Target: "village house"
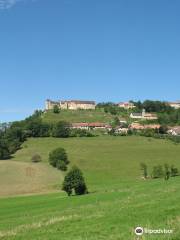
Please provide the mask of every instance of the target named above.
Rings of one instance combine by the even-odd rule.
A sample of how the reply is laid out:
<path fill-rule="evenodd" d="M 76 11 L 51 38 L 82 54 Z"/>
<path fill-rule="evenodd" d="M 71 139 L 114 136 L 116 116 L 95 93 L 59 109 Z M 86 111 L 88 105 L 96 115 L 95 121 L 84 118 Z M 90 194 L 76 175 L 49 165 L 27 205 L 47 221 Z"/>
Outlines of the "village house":
<path fill-rule="evenodd" d="M 135 105 L 131 102 L 120 102 L 119 104 L 118 102 L 118 107 L 126 109 L 130 109 L 135 108 Z"/>
<path fill-rule="evenodd" d="M 180 136 L 180 126 L 175 126 L 177 127 L 170 128 L 168 131 L 168 133 L 174 136 Z"/>
<path fill-rule="evenodd" d="M 156 114 L 154 113 L 146 113 L 145 109 L 143 109 L 142 113 L 132 113 L 130 114 L 130 118 L 134 119 L 147 120 L 157 120 L 158 118 Z"/>
<path fill-rule="evenodd" d="M 117 126 L 115 129 L 115 133 L 120 134 L 127 134 L 129 129 L 128 128 L 120 127 L 122 126 Z"/>
<path fill-rule="evenodd" d="M 96 105 L 95 101 L 87 101 L 75 100 L 59 101 L 53 101 L 48 99 L 47 101 L 46 99 L 45 108 L 47 110 L 51 110 L 55 107 L 53 106 L 57 106 L 61 109 L 77 110 L 80 109 L 88 110 L 92 109 L 94 110 L 96 106 Z"/>
<path fill-rule="evenodd" d="M 129 129 L 136 130 L 140 130 L 151 129 L 155 129 L 153 130 L 158 129 L 160 128 L 160 124 L 145 124 L 145 125 L 135 122 L 129 125 Z"/>
<path fill-rule="evenodd" d="M 175 109 L 179 109 L 180 107 L 180 101 L 176 101 L 178 102 L 168 102 L 169 106 L 170 106 Z"/>
<path fill-rule="evenodd" d="M 76 129 L 89 130 L 89 124 L 87 123 L 72 123 L 71 126 L 72 129 Z"/>

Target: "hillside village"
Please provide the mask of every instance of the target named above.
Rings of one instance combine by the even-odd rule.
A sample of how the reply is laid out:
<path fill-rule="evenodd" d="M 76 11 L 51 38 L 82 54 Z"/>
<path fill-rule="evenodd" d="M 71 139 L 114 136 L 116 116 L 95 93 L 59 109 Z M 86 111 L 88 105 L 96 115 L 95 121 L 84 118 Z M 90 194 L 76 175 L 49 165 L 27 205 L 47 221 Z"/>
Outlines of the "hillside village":
<path fill-rule="evenodd" d="M 163 208 L 163 212 L 171 205 L 172 195 L 174 199 L 173 204 L 179 210 L 179 203 L 177 195 L 179 191 L 179 176 L 180 132 L 179 128 L 180 122 L 180 109 L 177 104 L 172 107 L 168 103 L 151 101 L 119 103 L 96 103 L 92 101 L 69 100 L 67 101 L 47 101 L 45 110 L 36 110 L 32 115 L 21 121 L 4 124 L 0 130 L 0 183 L 0 196 L 7 196 L 1 199 L 0 209 L 3 214 L 2 218 L 7 222 L 10 208 L 13 212 L 14 226 L 20 217 L 20 229 L 24 229 L 24 221 L 30 226 L 28 222 L 32 219 L 33 214 L 37 213 L 37 222 L 33 226 L 39 225 L 39 218 L 45 223 L 43 231 L 51 233 L 54 225 L 57 230 L 57 239 L 65 233 L 59 231 L 64 223 L 69 226 L 69 222 L 63 220 L 66 211 L 68 221 L 72 216 L 80 216 L 85 224 L 87 219 L 99 226 L 99 220 L 104 219 L 102 226 L 106 226 L 107 219 L 112 216 L 112 222 L 117 224 L 117 219 L 121 222 L 134 211 L 140 214 L 146 201 L 149 207 L 149 199 L 153 199 L 150 209 L 154 209 L 154 215 L 156 219 L 160 198 L 167 203 Z M 76 230 L 80 222 L 79 217 L 73 222 Z M 146 216 L 149 225 L 149 209 Z M 119 230 L 117 234 L 114 240 L 119 239 Z M 48 214 L 46 222 L 44 216 L 44 212 Z M 36 228 L 33 240 L 37 238 Z M 68 233 L 67 239 L 73 239 L 74 233 L 71 238 Z M 175 217 L 178 211 L 174 211 L 173 220 Z M 56 224 L 53 220 L 60 219 Z M 52 222 L 48 229 L 46 225 Z M 170 197 L 170 204 L 166 201 Z M 79 230 L 84 229 L 81 224 Z M 18 233 L 17 239 L 22 236 Z M 130 234 L 124 239 L 129 239 Z M 10 196 L 16 196 L 13 200 Z M 42 228 L 38 228 L 41 234 Z M 50 239 L 49 237 L 39 239 Z M 159 194 L 154 194 L 155 190 Z M 25 199 L 29 199 L 27 204 Z M 105 214 L 102 219 L 102 213 Z"/>
<path fill-rule="evenodd" d="M 86 121 L 80 122 L 75 122 L 71 123 L 71 128 L 74 129 L 89 130 L 87 131 L 94 130 L 105 130 L 107 133 L 113 130 L 117 134 L 127 134 L 129 130 L 133 130 L 137 131 L 148 130 L 152 129 L 157 131 L 161 128 L 161 124 L 158 123 L 158 116 L 156 112 L 148 112 L 144 109 L 137 112 L 137 109 L 135 105 L 131 100 L 127 102 L 120 102 L 114 105 L 123 110 L 127 113 L 125 117 L 117 116 L 119 122 L 116 122 L 116 126 L 112 126 L 111 122 L 87 122 Z M 52 111 L 56 107 L 62 110 L 70 110 L 74 111 L 87 110 L 95 110 L 98 108 L 98 104 L 94 101 L 84 100 L 86 101 L 78 100 L 65 100 L 53 101 L 48 99 L 45 103 L 45 112 Z M 180 126 L 168 126 L 167 133 L 175 136 L 180 135 Z M 180 109 L 180 101 L 175 102 L 166 102 L 166 105 L 176 110 Z"/>
<path fill-rule="evenodd" d="M 65 100 L 53 101 L 49 99 L 48 98 L 45 102 L 45 110 L 51 110 L 55 107 L 53 106 L 57 106 L 62 109 L 76 110 L 81 109 L 87 110 L 90 109 L 94 110 L 95 109 L 97 104 L 96 103 L 95 101 L 89 101 L 89 100 L 84 101 L 80 100 Z M 130 102 L 121 102 L 117 103 L 117 105 L 118 107 L 126 109 L 126 110 L 135 108 L 136 107 L 133 102 L 129 101 Z M 178 102 L 166 102 L 166 104 L 175 109 L 179 109 L 180 107 L 180 101 L 176 101 Z"/>

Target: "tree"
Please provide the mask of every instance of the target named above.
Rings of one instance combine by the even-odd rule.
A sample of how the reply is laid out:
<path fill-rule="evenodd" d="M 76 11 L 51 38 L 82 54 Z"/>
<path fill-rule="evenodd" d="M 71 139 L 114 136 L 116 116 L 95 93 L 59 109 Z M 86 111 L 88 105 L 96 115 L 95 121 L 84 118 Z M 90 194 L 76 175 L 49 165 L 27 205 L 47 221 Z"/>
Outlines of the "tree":
<path fill-rule="evenodd" d="M 171 174 L 170 172 L 172 178 L 173 177 L 180 175 L 179 174 L 179 172 L 177 168 L 175 168 L 172 164 L 171 169 Z"/>
<path fill-rule="evenodd" d="M 118 114 L 118 110 L 114 107 L 111 107 L 109 112 L 113 115 L 114 115 Z"/>
<path fill-rule="evenodd" d="M 64 171 L 68 170 L 67 169 L 67 166 L 69 163 L 68 157 L 66 152 L 65 149 L 60 147 L 56 149 L 51 152 L 50 151 L 49 158 L 49 162 L 52 166 Z"/>
<path fill-rule="evenodd" d="M 120 121 L 118 117 L 117 116 L 115 117 L 114 118 L 112 123 L 112 127 L 116 127 L 120 125 Z"/>
<path fill-rule="evenodd" d="M 60 107 L 59 109 L 58 105 L 55 105 L 53 108 L 53 112 L 56 114 L 60 113 Z"/>
<path fill-rule="evenodd" d="M 57 137 L 66 138 L 70 136 L 70 127 L 69 123 L 68 123 L 64 121 L 61 121 L 57 123 L 53 126 L 52 135 L 53 137 Z"/>
<path fill-rule="evenodd" d="M 10 154 L 7 143 L 3 140 L 1 138 L 0 141 L 0 160 L 10 159 L 8 158 L 10 158 Z"/>
<path fill-rule="evenodd" d="M 161 125 L 158 131 L 160 135 L 161 134 L 166 134 L 168 130 L 168 127 L 165 125 Z"/>
<path fill-rule="evenodd" d="M 29 118 L 27 121 L 26 126 L 26 130 L 28 130 L 32 138 L 33 137 L 40 137 L 40 133 L 42 124 L 42 120 L 38 118 L 32 117 L 34 118 Z"/>
<path fill-rule="evenodd" d="M 57 166 L 57 169 L 64 171 L 68 170 L 67 169 L 67 164 L 63 161 L 59 161 L 61 160 L 57 161 L 56 168 Z"/>
<path fill-rule="evenodd" d="M 62 188 L 62 190 L 67 191 L 65 192 L 69 195 L 68 196 L 72 195 L 73 191 L 74 191 L 76 195 L 80 195 L 87 194 L 88 192 L 83 175 L 81 171 L 78 167 L 74 166 L 67 174 L 65 177 Z"/>
<path fill-rule="evenodd" d="M 156 166 L 154 166 L 153 169 L 152 174 L 152 178 L 162 178 L 164 176 L 164 172 L 162 166 L 160 165 Z"/>
<path fill-rule="evenodd" d="M 170 178 L 170 174 L 169 165 L 167 164 L 164 165 L 165 173 L 165 180 L 168 180 Z"/>
<path fill-rule="evenodd" d="M 143 177 L 146 179 L 148 175 L 147 169 L 147 165 L 145 163 L 141 163 L 140 165 L 141 169 L 143 172 Z"/>

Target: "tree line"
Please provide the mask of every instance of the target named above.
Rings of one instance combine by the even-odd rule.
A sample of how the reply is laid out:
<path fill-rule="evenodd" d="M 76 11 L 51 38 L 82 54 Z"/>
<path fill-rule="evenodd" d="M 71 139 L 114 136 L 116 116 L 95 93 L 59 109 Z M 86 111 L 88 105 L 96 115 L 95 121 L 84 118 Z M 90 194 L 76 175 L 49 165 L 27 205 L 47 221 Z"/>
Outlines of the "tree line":
<path fill-rule="evenodd" d="M 157 165 L 153 166 L 152 170 L 149 176 L 148 171 L 148 167 L 145 163 L 141 163 L 140 166 L 140 168 L 142 172 L 143 178 L 146 179 L 150 177 L 153 179 L 162 178 L 166 179 L 164 180 L 169 180 L 170 177 L 174 177 L 179 176 L 179 172 L 178 168 L 173 165 L 171 165 L 171 166 L 166 163 L 166 164 L 163 165 L 165 166 L 159 165 Z"/>
<path fill-rule="evenodd" d="M 77 129 L 79 130 L 73 129 L 71 129 L 71 125 L 68 122 L 64 121 L 60 121 L 56 123 L 46 123 L 42 121 L 42 116 L 43 112 L 41 111 L 35 111 L 35 113 L 31 116 L 22 121 L 18 121 L 14 122 L 6 127 L 1 128 L 0 131 L 0 160 L 8 159 L 12 157 L 10 156 L 15 153 L 19 148 L 20 150 L 21 145 L 27 138 L 32 137 L 54 137 L 58 138 L 79 137 L 90 137 L 94 136 L 92 133 L 85 130 Z"/>

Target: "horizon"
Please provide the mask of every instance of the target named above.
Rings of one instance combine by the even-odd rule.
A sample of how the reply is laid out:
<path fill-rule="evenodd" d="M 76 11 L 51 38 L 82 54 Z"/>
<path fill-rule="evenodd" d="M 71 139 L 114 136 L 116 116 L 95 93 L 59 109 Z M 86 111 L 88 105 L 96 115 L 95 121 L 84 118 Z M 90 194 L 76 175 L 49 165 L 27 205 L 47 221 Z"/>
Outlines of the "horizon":
<path fill-rule="evenodd" d="M 44 102 L 44 106 L 43 108 L 35 109 L 31 110 L 31 112 L 27 112 L 29 111 L 26 112 L 30 114 L 27 114 L 25 117 L 20 119 L 16 119 L 12 121 L 0 121 L 0 124 L 9 123 L 17 121 L 25 120 L 27 117 L 31 116 L 34 112 L 38 110 L 39 112 L 40 110 L 43 111 L 47 110 L 45 108 L 45 101 L 49 100 L 52 101 L 58 102 L 63 101 L 94 101 L 96 105 L 100 103 L 111 103 L 113 104 L 124 103 L 132 101 L 136 102 L 139 101 L 143 102 L 147 100 L 152 101 L 159 101 L 169 103 L 178 103 L 180 102 L 179 100 L 173 101 L 167 101 L 163 100 L 163 101 L 158 99 L 154 100 L 152 99 L 136 100 L 132 100 L 132 99 L 125 101 L 120 101 L 116 102 L 112 101 L 107 101 L 109 102 L 104 101 L 98 102 L 94 100 L 80 99 L 77 100 L 67 99 L 56 100 L 52 99 L 46 99 Z M 13 113 L 13 110 L 12 112 L 4 111 L 4 113 Z M 15 111 L 16 114 L 19 111 Z M 22 113 L 20 110 L 19 113 Z"/>
<path fill-rule="evenodd" d="M 137 101 L 143 101 L 147 99 L 165 101 L 178 101 L 180 84 L 180 31 L 179 27 L 180 21 L 180 2 L 176 0 L 172 2 L 165 0 L 146 2 L 142 0 L 132 1 L 133 0 L 123 1 L 94 0 L 87 2 L 80 0 L 74 2 L 70 0 L 57 1 L 39 0 L 14 1 L 2 0 L 0 4 L 0 23 L 1 43 L 0 47 L 1 55 L 0 63 L 1 69 L 0 122 L 8 122 L 25 119 L 37 109 L 44 109 L 44 103 L 47 98 L 54 99 L 76 99 L 93 100 L 97 102 L 116 102 L 132 100 Z"/>

